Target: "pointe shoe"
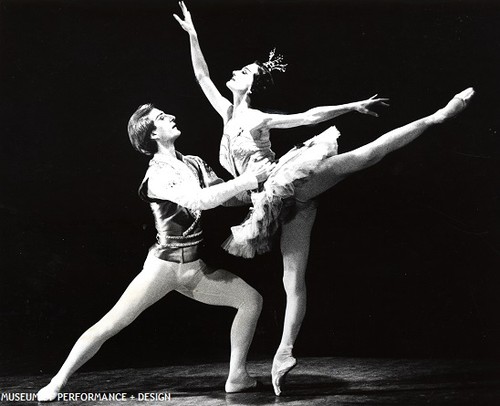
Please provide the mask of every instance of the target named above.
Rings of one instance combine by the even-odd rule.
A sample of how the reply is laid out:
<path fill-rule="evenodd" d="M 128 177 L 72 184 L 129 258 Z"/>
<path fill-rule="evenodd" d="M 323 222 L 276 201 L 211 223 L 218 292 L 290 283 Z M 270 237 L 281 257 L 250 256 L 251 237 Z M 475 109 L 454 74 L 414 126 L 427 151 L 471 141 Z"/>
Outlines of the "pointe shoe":
<path fill-rule="evenodd" d="M 468 103 L 471 98 L 475 93 L 474 89 L 471 87 L 470 87 L 455 95 L 454 98 L 457 98 L 461 100 L 464 104 L 465 105 Z"/>
<path fill-rule="evenodd" d="M 282 360 L 274 359 L 271 372 L 273 388 L 276 396 L 280 396 L 282 391 L 281 392 L 281 387 L 284 383 L 287 374 L 296 366 L 297 362 L 295 358 L 291 355 Z"/>
<path fill-rule="evenodd" d="M 435 113 L 436 121 L 440 123 L 454 117 L 465 109 L 468 105 L 475 93 L 474 88 L 470 87 L 455 95 L 447 105 L 443 108 L 439 110 Z"/>

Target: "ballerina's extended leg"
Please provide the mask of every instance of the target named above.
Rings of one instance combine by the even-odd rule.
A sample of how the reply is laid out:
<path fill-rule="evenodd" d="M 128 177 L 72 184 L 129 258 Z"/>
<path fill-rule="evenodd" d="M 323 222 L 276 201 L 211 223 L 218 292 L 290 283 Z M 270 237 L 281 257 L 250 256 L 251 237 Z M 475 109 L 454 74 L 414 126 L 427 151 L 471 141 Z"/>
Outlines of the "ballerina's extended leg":
<path fill-rule="evenodd" d="M 309 200 L 319 195 L 334 186 L 349 175 L 372 166 L 379 162 L 390 153 L 403 147 L 416 139 L 428 129 L 454 117 L 464 110 L 468 105 L 475 92 L 472 88 L 468 88 L 453 97 L 446 106 L 432 114 L 390 131 L 371 142 L 354 150 L 327 158 L 318 167 L 308 181 L 296 189 L 296 198 L 303 200 Z"/>

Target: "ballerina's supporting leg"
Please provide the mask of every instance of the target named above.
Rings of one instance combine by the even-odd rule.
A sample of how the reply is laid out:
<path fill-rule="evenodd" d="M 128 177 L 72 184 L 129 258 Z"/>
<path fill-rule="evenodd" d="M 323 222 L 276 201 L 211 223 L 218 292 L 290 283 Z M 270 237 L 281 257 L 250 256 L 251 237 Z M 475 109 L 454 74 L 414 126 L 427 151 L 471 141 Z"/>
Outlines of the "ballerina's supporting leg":
<path fill-rule="evenodd" d="M 316 216 L 316 207 L 314 202 L 301 203 L 297 201 L 297 211 L 294 217 L 282 226 L 281 243 L 281 249 L 283 258 L 284 270 L 283 282 L 286 293 L 286 307 L 282 339 L 273 361 L 272 374 L 272 381 L 276 396 L 281 394 L 281 386 L 287 374 L 295 365 L 296 361 L 292 354 L 292 349 L 298 334 L 305 315 L 307 295 L 305 280 L 305 276 L 308 259 L 311 232 Z"/>
<path fill-rule="evenodd" d="M 354 150 L 327 158 L 320 165 L 308 181 L 296 190 L 296 197 L 301 200 L 306 200 L 314 198 L 329 189 L 349 175 L 374 165 L 380 161 L 388 154 L 408 144 L 417 138 L 432 126 L 439 124 L 459 114 L 468 104 L 475 92 L 471 87 L 458 94 L 443 108 L 430 115 L 393 130 L 381 136 L 372 142 Z"/>

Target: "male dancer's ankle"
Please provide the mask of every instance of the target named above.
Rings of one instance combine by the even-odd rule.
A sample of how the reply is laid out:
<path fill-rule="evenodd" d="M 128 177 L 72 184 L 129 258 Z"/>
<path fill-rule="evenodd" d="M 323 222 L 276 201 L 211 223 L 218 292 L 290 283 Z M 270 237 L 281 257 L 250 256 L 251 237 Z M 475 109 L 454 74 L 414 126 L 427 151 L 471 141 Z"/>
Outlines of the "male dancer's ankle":
<path fill-rule="evenodd" d="M 45 402 L 54 401 L 57 397 L 66 383 L 66 380 L 59 378 L 56 376 L 52 378 L 49 384 L 44 387 L 38 391 L 37 396 L 37 400 L 40 402 Z"/>

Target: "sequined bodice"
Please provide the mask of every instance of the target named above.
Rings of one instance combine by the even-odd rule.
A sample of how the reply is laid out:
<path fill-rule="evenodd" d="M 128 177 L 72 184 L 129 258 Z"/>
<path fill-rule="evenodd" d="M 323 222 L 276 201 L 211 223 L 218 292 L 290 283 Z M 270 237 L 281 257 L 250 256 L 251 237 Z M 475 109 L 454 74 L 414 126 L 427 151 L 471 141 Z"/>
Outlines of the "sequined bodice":
<path fill-rule="evenodd" d="M 232 119 L 224 126 L 224 133 L 221 140 L 219 156 L 221 165 L 235 177 L 239 176 L 246 171 L 249 166 L 255 162 L 260 162 L 264 160 L 275 160 L 275 155 L 271 148 L 271 144 L 268 131 L 254 131 L 253 133 L 239 125 Z"/>

